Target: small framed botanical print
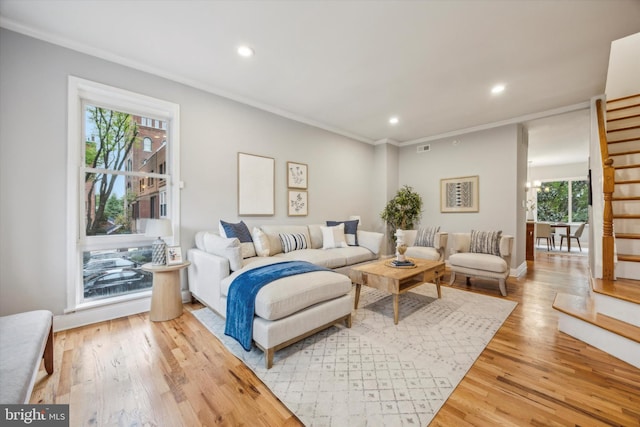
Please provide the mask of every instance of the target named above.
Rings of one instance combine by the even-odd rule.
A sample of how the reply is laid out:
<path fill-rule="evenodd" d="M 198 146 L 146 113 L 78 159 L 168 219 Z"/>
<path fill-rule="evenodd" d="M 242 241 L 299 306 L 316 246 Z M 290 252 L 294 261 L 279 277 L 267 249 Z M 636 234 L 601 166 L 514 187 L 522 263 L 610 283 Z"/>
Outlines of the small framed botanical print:
<path fill-rule="evenodd" d="M 288 193 L 288 216 L 304 216 L 308 215 L 308 196 L 307 191 L 289 190 Z"/>
<path fill-rule="evenodd" d="M 308 168 L 307 164 L 291 162 L 287 162 L 287 184 L 288 188 L 307 189 L 308 187 Z"/>

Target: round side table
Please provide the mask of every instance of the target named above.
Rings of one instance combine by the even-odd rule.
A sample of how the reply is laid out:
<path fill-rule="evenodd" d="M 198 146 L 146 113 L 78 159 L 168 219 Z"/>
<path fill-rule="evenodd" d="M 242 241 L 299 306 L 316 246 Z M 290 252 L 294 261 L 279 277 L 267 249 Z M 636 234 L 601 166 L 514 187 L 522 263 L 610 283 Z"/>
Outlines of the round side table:
<path fill-rule="evenodd" d="M 180 290 L 180 271 L 190 265 L 189 260 L 178 264 L 166 265 L 154 265 L 151 263 L 144 264 L 141 268 L 146 271 L 153 273 L 153 280 L 151 304 L 149 316 L 151 321 L 164 321 L 173 319 L 181 315 L 183 310 L 182 300 Z"/>

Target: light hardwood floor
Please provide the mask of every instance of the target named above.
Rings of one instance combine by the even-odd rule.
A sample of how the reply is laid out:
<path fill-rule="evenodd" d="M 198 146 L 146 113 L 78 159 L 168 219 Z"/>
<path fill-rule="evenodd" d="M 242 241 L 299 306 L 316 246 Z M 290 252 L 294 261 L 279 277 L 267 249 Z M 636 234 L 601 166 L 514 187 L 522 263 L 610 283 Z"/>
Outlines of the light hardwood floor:
<path fill-rule="evenodd" d="M 181 318 L 165 322 L 150 322 L 146 313 L 57 333 L 55 337 L 55 372 L 47 377 L 43 367 L 39 372 L 31 403 L 69 403 L 71 426 L 215 426 L 297 426 L 301 423 L 244 365 L 226 351 L 217 341 L 189 312 L 202 306 L 188 303 Z M 508 279 L 509 298 L 519 304 L 430 424 L 436 426 L 640 426 L 640 370 L 598 350 L 557 331 L 557 314 L 551 307 L 556 291 L 584 295 L 588 290 L 586 257 L 551 256 L 541 253 L 522 279 Z M 499 297 L 497 282 L 476 280 L 469 288 L 461 277 L 453 286 Z"/>

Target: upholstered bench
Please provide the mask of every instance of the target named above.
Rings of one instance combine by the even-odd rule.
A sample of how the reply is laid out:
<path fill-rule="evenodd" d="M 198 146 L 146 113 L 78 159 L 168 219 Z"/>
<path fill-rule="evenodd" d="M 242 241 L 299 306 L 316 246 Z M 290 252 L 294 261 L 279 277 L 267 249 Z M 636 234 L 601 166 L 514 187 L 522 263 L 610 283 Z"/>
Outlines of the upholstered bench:
<path fill-rule="evenodd" d="M 301 340 L 333 325 L 344 321 L 347 327 L 351 327 L 351 315 L 353 307 L 353 298 L 351 294 L 352 284 L 348 277 L 334 271 L 314 271 L 278 279 L 265 286 L 257 293 L 255 301 L 255 315 L 253 323 L 253 341 L 265 354 L 265 366 L 268 370 L 272 365 L 275 351 Z M 227 297 L 230 285 L 241 271 L 237 271 L 221 281 L 221 316 L 226 314 Z M 265 265 L 271 264 L 279 260 L 264 258 L 250 264 L 243 271 Z"/>
<path fill-rule="evenodd" d="M 48 374 L 53 373 L 53 342 L 52 313 L 45 310 L 38 310 L 0 317 L 0 404 L 25 404 L 29 402 L 40 365 L 40 361 L 44 358 L 44 366 Z"/>

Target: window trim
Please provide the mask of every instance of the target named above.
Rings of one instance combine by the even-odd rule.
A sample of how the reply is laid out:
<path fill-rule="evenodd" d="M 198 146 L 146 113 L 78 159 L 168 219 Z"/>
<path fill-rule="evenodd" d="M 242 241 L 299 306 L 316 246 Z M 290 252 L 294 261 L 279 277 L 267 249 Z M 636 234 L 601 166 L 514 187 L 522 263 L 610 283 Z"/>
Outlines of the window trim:
<path fill-rule="evenodd" d="M 125 302 L 147 296 L 147 292 L 142 295 L 134 294 L 128 298 L 125 296 L 106 299 L 99 302 L 82 303 L 82 282 L 80 247 L 86 244 L 80 231 L 82 226 L 83 206 L 80 202 L 83 198 L 81 186 L 78 181 L 80 175 L 79 170 L 82 166 L 82 143 L 84 139 L 84 104 L 88 103 L 145 117 L 151 116 L 161 118 L 169 123 L 168 138 L 172 143 L 168 146 L 170 163 L 167 168 L 171 171 L 167 194 L 171 209 L 168 213 L 173 223 L 173 244 L 177 245 L 180 241 L 180 146 L 180 109 L 178 104 L 76 77 L 68 76 L 68 84 L 67 199 L 67 258 L 66 262 L 67 282 L 67 305 L 66 312 Z M 116 247 L 129 244 L 139 245 L 143 240 L 151 244 L 153 238 L 143 238 L 139 235 L 121 235 L 117 236 L 93 236 L 92 250 L 96 247 Z M 154 173 L 155 178 L 165 177 Z"/>

